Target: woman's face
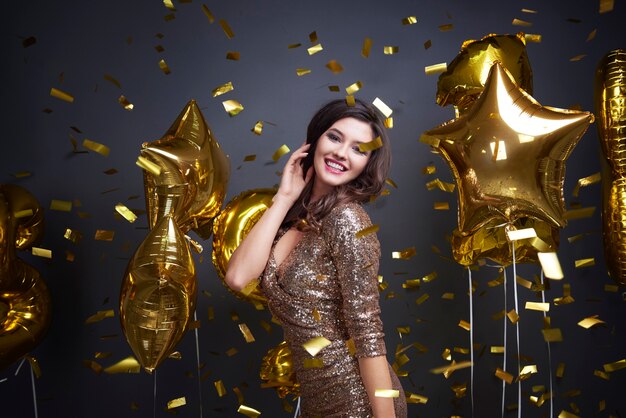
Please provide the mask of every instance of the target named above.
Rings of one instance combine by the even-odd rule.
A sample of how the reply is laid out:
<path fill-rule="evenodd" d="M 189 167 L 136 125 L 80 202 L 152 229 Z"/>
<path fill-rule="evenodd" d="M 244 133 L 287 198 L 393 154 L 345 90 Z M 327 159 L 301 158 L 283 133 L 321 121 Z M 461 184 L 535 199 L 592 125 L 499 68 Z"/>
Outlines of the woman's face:
<path fill-rule="evenodd" d="M 364 170 L 369 160 L 371 151 L 363 151 L 359 150 L 359 144 L 370 142 L 374 139 L 374 133 L 369 123 L 350 117 L 346 117 L 335 122 L 318 140 L 313 159 L 315 174 L 313 193 L 313 197 L 319 197 L 327 193 L 334 187 L 348 183 L 358 177 Z"/>

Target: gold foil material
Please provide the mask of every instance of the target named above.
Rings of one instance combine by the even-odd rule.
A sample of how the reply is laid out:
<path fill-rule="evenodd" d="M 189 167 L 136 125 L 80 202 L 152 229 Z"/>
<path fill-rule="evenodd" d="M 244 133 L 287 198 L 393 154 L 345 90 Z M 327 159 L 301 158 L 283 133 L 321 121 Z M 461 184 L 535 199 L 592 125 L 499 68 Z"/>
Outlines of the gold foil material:
<path fill-rule="evenodd" d="M 235 36 L 234 33 L 229 25 L 226 20 L 220 18 L 219 23 L 228 39 L 232 39 Z"/>
<path fill-rule="evenodd" d="M 25 210 L 21 210 L 14 213 L 13 216 L 17 219 L 28 217 L 34 215 L 33 209 L 23 209 Z"/>
<path fill-rule="evenodd" d="M 528 365 L 523 367 L 519 374 L 519 379 L 521 380 L 525 380 L 531 376 L 532 374 L 536 374 L 538 373 L 537 366 L 535 365 Z"/>
<path fill-rule="evenodd" d="M 372 104 L 387 118 L 389 118 L 393 112 L 393 110 L 384 103 L 380 98 L 376 97 L 373 102 Z"/>
<path fill-rule="evenodd" d="M 115 316 L 115 315 L 113 310 L 106 310 L 102 311 L 98 311 L 96 314 L 92 315 L 85 320 L 85 324 L 90 324 L 98 322 L 103 320 L 107 318 L 111 318 Z"/>
<path fill-rule="evenodd" d="M 532 26 L 532 23 L 530 22 L 515 18 L 514 18 L 512 22 L 512 25 L 517 26 L 529 27 Z"/>
<path fill-rule="evenodd" d="M 176 11 L 176 10 L 172 2 L 172 0 L 163 0 L 163 2 L 166 8 L 170 9 L 168 10 Z"/>
<path fill-rule="evenodd" d="M 337 85 L 331 85 L 329 86 L 328 87 L 329 91 L 334 92 L 340 92 L 340 87 Z"/>
<path fill-rule="evenodd" d="M 228 53 L 227 51 L 226 58 L 228 60 L 239 61 L 240 59 L 240 53 L 235 51 L 229 51 Z"/>
<path fill-rule="evenodd" d="M 245 156 L 243 161 L 245 162 L 249 162 L 257 160 L 256 159 L 256 154 L 253 154 Z"/>
<path fill-rule="evenodd" d="M 317 337 L 313 338 L 302 345 L 304 348 L 310 355 L 315 357 L 321 350 L 331 344 L 331 341 L 322 336 Z"/>
<path fill-rule="evenodd" d="M 212 97 L 216 97 L 224 94 L 234 90 L 234 87 L 231 81 L 228 82 L 219 86 L 212 90 Z"/>
<path fill-rule="evenodd" d="M 525 305 L 525 309 L 538 311 L 545 312 L 549 312 L 550 308 L 550 303 L 532 302 L 527 301 Z"/>
<path fill-rule="evenodd" d="M 445 192 L 451 193 L 454 192 L 455 188 L 455 184 L 454 183 L 450 183 L 444 182 L 437 178 L 433 180 L 426 183 L 426 186 L 428 190 L 434 190 L 435 188 Z"/>
<path fill-rule="evenodd" d="M 214 23 L 215 19 L 214 15 L 206 5 L 202 4 L 201 7 L 202 10 L 205 15 L 211 24 Z"/>
<path fill-rule="evenodd" d="M 115 85 L 117 87 L 121 89 L 121 87 L 122 87 L 120 82 L 112 76 L 108 74 L 105 74 L 104 76 L 104 80 L 108 81 Z"/>
<path fill-rule="evenodd" d="M 453 293 L 447 292 L 449 293 L 444 293 L 441 297 L 442 299 L 447 300 L 454 300 L 455 298 L 455 294 Z"/>
<path fill-rule="evenodd" d="M 102 241 L 112 241 L 114 237 L 115 231 L 109 230 L 96 230 L 94 237 L 95 240 Z"/>
<path fill-rule="evenodd" d="M 312 72 L 310 69 L 301 68 L 297 68 L 296 71 L 297 76 L 302 76 L 308 74 Z"/>
<path fill-rule="evenodd" d="M 590 267 L 595 265 L 595 258 L 586 258 L 588 259 L 583 259 L 575 260 L 575 267 L 577 268 Z"/>
<path fill-rule="evenodd" d="M 309 55 L 313 55 L 323 50 L 323 48 L 321 44 L 318 44 L 308 48 L 307 51 Z"/>
<path fill-rule="evenodd" d="M 430 165 L 428 166 L 427 166 L 422 169 L 422 173 L 426 175 L 435 174 L 436 172 L 436 168 L 434 165 Z"/>
<path fill-rule="evenodd" d="M 14 177 L 19 178 L 24 178 L 28 177 L 32 175 L 32 173 L 27 171 L 19 171 L 21 172 L 13 173 Z"/>
<path fill-rule="evenodd" d="M 563 340 L 562 334 L 560 329 L 556 328 L 552 328 L 548 329 L 542 329 L 542 331 L 544 338 L 545 342 L 562 342 Z"/>
<path fill-rule="evenodd" d="M 356 103 L 355 101 L 355 97 L 351 95 L 349 95 L 345 98 L 347 106 L 352 107 L 354 107 Z"/>
<path fill-rule="evenodd" d="M 434 210 L 449 210 L 449 202 L 434 202 L 433 207 Z"/>
<path fill-rule="evenodd" d="M 574 414 L 564 410 L 563 410 L 559 413 L 558 418 L 580 418 L 580 417 Z"/>
<path fill-rule="evenodd" d="M 255 125 L 252 129 L 251 131 L 255 134 L 260 136 L 262 134 L 263 126 L 263 121 L 259 120 L 260 121 L 257 121 Z"/>
<path fill-rule="evenodd" d="M 136 165 L 147 171 L 157 177 L 161 174 L 161 170 L 160 166 L 144 157 L 140 156 L 139 156 L 136 162 Z"/>
<path fill-rule="evenodd" d="M 32 255 L 44 258 L 52 259 L 52 252 L 51 250 L 33 246 L 31 250 Z"/>
<path fill-rule="evenodd" d="M 97 142 L 88 139 L 84 139 L 82 145 L 86 148 L 93 151 L 98 153 L 104 156 L 108 156 L 110 152 L 110 149 L 106 146 Z"/>
<path fill-rule="evenodd" d="M 382 147 L 382 140 L 380 136 L 377 136 L 376 138 L 369 142 L 361 143 L 358 144 L 358 147 L 361 152 L 366 152 L 375 150 Z"/>
<path fill-rule="evenodd" d="M 104 369 L 104 372 L 108 374 L 131 373 L 139 373 L 141 368 L 139 362 L 132 356 L 130 356 Z"/>
<path fill-rule="evenodd" d="M 608 363 L 603 365 L 604 371 L 608 373 L 614 372 L 626 368 L 626 359 L 623 359 L 612 363 Z"/>
<path fill-rule="evenodd" d="M 225 110 L 231 117 L 235 116 L 245 109 L 244 108 L 243 105 L 236 100 L 227 100 L 223 102 L 222 103 L 222 104 Z"/>
<path fill-rule="evenodd" d="M 171 72 L 171 71 L 164 59 L 161 59 L 158 64 L 161 70 L 165 75 L 169 75 Z"/>
<path fill-rule="evenodd" d="M 310 359 L 305 358 L 303 362 L 304 367 L 307 368 L 320 368 L 324 367 L 323 360 L 320 358 L 308 358 Z"/>
<path fill-rule="evenodd" d="M 440 25 L 439 28 L 440 31 L 443 32 L 451 31 L 453 28 L 454 27 L 453 24 L 443 24 L 445 25 Z"/>
<path fill-rule="evenodd" d="M 519 316 L 515 310 L 516 309 L 513 309 L 507 313 L 507 317 L 508 317 L 512 324 L 516 324 L 518 322 L 519 318 Z"/>
<path fill-rule="evenodd" d="M 237 354 L 238 352 L 238 351 L 235 347 L 229 349 L 225 352 L 228 357 L 231 357 Z"/>
<path fill-rule="evenodd" d="M 458 324 L 459 327 L 467 331 L 469 331 L 471 330 L 471 326 L 470 323 L 464 320 L 460 320 Z"/>
<path fill-rule="evenodd" d="M 369 227 L 367 227 L 356 232 L 355 235 L 358 238 L 362 238 L 370 234 L 372 234 L 378 232 L 379 228 L 380 228 L 378 224 L 374 224 Z"/>
<path fill-rule="evenodd" d="M 375 389 L 375 397 L 390 398 L 398 398 L 399 396 L 399 390 L 387 389 Z"/>
<path fill-rule="evenodd" d="M 596 325 L 603 324 L 605 324 L 605 321 L 600 320 L 597 315 L 593 315 L 595 316 L 588 317 L 578 322 L 578 325 L 586 329 L 588 329 Z"/>
<path fill-rule="evenodd" d="M 262 414 L 261 413 L 261 412 L 253 408 L 244 405 L 240 405 L 238 408 L 237 412 L 247 416 L 251 418 L 255 418 Z"/>
<path fill-rule="evenodd" d="M 362 88 L 362 82 L 360 81 L 356 81 L 356 82 L 352 84 L 345 89 L 348 95 L 352 95 L 358 91 Z"/>
<path fill-rule="evenodd" d="M 614 0 L 600 0 L 599 3 L 599 12 L 600 14 L 609 12 L 613 11 L 614 7 Z"/>
<path fill-rule="evenodd" d="M 57 200 L 53 199 L 51 202 L 50 209 L 52 210 L 70 212 L 72 209 L 72 202 L 70 201 Z"/>
<path fill-rule="evenodd" d="M 281 157 L 290 152 L 290 151 L 289 147 L 285 144 L 283 144 L 274 152 L 272 156 L 272 161 L 277 162 Z"/>
<path fill-rule="evenodd" d="M 586 57 L 586 54 L 579 54 L 569 59 L 570 62 L 576 62 L 580 61 Z"/>
<path fill-rule="evenodd" d="M 431 369 L 430 372 L 434 374 L 447 373 L 449 373 L 454 372 L 453 371 L 473 366 L 471 361 L 465 361 L 456 363 L 454 361 L 449 365 Z"/>
<path fill-rule="evenodd" d="M 545 276 L 550 279 L 559 280 L 564 277 L 556 252 L 548 252 L 544 253 L 540 252 L 537 253 L 538 259 L 542 267 Z"/>
<path fill-rule="evenodd" d="M 137 219 L 137 216 L 128 208 L 123 204 L 119 203 L 115 205 L 115 210 L 130 223 L 134 223 Z"/>
<path fill-rule="evenodd" d="M 431 65 L 424 67 L 425 76 L 426 75 L 433 75 L 443 73 L 447 71 L 447 62 L 442 62 L 444 63 L 440 63 Z"/>
<path fill-rule="evenodd" d="M 509 384 L 513 382 L 514 377 L 509 373 L 499 368 L 497 368 L 495 372 L 495 376 Z"/>
<path fill-rule="evenodd" d="M 599 172 L 592 175 L 579 179 L 576 185 L 572 194 L 574 197 L 578 197 L 579 195 L 580 188 L 595 184 L 600 182 L 601 180 L 601 173 Z"/>
<path fill-rule="evenodd" d="M 572 209 L 565 212 L 564 217 L 565 220 L 572 220 L 577 219 L 588 218 L 592 216 L 595 211 L 595 207 L 588 207 L 586 208 Z"/>
<path fill-rule="evenodd" d="M 420 296 L 420 297 L 416 299 L 416 304 L 419 305 L 420 305 L 426 301 L 429 297 L 428 293 L 426 293 Z"/>
<path fill-rule="evenodd" d="M 490 351 L 493 354 L 504 354 L 505 350 L 504 346 L 491 346 Z"/>
<path fill-rule="evenodd" d="M 395 54 L 399 52 L 399 47 L 397 46 L 384 46 L 383 51 L 385 55 L 391 55 Z"/>
<path fill-rule="evenodd" d="M 617 285 L 613 285 L 605 284 L 604 287 L 604 291 L 606 292 L 617 293 L 619 290 L 619 286 Z"/>
<path fill-rule="evenodd" d="M 372 45 L 372 39 L 366 37 L 364 40 L 361 52 L 361 54 L 364 58 L 368 58 L 370 54 Z"/>
<path fill-rule="evenodd" d="M 402 19 L 402 24 L 405 25 L 411 25 L 417 23 L 417 19 L 416 16 L 409 16 L 407 17 Z"/>
<path fill-rule="evenodd" d="M 69 103 L 73 103 L 74 99 L 74 97 L 68 93 L 67 93 L 55 88 L 51 88 L 50 92 L 50 96 L 54 97 L 67 102 Z"/>
<path fill-rule="evenodd" d="M 314 31 L 309 34 L 309 39 L 311 43 L 315 43 L 318 42 L 318 37 L 316 31 Z"/>
<path fill-rule="evenodd" d="M 432 45 L 432 41 L 430 39 L 425 42 L 424 43 L 423 45 L 425 50 L 428 50 Z"/>
<path fill-rule="evenodd" d="M 395 259 L 400 259 L 407 260 L 411 258 L 416 255 L 416 251 L 415 247 L 410 247 L 400 251 L 396 251 L 392 252 L 392 258 Z"/>
<path fill-rule="evenodd" d="M 406 401 L 407 403 L 418 404 L 426 404 L 428 401 L 428 397 L 421 395 L 409 392 L 406 392 Z"/>
<path fill-rule="evenodd" d="M 220 398 L 226 395 L 227 393 L 226 389 L 222 380 L 218 380 L 213 382 L 218 395 Z"/>
<path fill-rule="evenodd" d="M 167 404 L 167 410 L 178 408 L 178 407 L 186 405 L 186 399 L 185 397 L 181 397 L 168 401 Z"/>
<path fill-rule="evenodd" d="M 128 111 L 132 111 L 134 107 L 134 105 L 128 101 L 126 97 L 123 95 L 121 95 L 118 99 L 118 101 L 123 108 Z"/>
<path fill-rule="evenodd" d="M 240 324 L 239 323 L 239 328 L 247 343 L 251 343 L 255 341 L 255 339 L 248 326 L 244 323 Z"/>

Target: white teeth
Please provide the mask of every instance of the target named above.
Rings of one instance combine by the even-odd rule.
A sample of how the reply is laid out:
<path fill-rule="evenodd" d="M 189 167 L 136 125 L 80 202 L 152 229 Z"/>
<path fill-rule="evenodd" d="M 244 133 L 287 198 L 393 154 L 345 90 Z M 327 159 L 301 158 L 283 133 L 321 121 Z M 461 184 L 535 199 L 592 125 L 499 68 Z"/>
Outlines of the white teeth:
<path fill-rule="evenodd" d="M 335 163 L 331 161 L 326 161 L 326 163 L 329 167 L 342 171 L 346 170 L 345 169 L 342 165 Z"/>

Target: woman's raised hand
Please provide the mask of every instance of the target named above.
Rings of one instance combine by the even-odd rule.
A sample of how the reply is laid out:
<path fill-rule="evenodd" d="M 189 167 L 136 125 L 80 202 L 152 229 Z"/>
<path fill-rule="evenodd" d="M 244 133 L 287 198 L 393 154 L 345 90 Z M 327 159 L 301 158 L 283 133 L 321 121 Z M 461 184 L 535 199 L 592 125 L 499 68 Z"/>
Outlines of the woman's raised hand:
<path fill-rule="evenodd" d="M 303 158 L 307 157 L 310 144 L 304 144 L 292 153 L 284 168 L 279 187 L 274 199 L 283 198 L 287 200 L 292 204 L 297 200 L 306 185 L 311 179 L 313 171 L 313 167 L 309 168 L 308 172 L 304 175 L 301 163 Z"/>

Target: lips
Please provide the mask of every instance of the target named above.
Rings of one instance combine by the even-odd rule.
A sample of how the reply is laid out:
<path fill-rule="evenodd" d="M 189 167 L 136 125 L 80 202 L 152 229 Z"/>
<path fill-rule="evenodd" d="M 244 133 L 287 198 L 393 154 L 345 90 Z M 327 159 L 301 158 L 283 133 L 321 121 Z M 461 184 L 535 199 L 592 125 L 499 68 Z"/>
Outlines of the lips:
<path fill-rule="evenodd" d="M 325 159 L 325 163 L 326 167 L 330 172 L 338 174 L 347 171 L 347 168 L 342 164 L 334 160 L 329 159 Z"/>

